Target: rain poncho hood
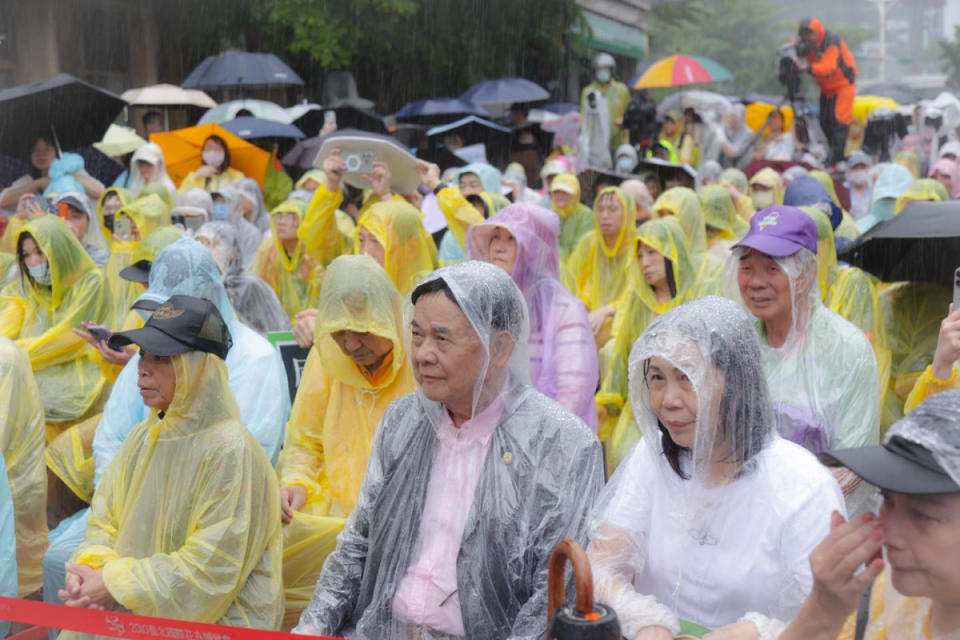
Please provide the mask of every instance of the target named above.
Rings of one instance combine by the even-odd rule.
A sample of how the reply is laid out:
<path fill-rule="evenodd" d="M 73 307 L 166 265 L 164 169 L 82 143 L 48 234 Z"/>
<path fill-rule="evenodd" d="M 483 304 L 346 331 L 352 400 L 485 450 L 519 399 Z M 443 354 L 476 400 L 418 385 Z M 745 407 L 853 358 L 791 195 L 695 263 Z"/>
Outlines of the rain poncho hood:
<path fill-rule="evenodd" d="M 556 185 L 567 185 L 572 191 L 570 205 L 562 208 L 557 205 L 551 190 L 550 199 L 550 206 L 560 219 L 560 224 L 557 241 L 560 261 L 563 267 L 581 239 L 586 233 L 595 228 L 595 222 L 592 210 L 581 201 L 581 185 L 576 176 L 568 173 L 561 173 L 553 178 L 552 187 Z"/>
<path fill-rule="evenodd" d="M 917 154 L 911 151 L 899 151 L 894 158 L 894 163 L 907 169 L 913 178 L 916 179 L 920 177 L 920 162 Z"/>
<path fill-rule="evenodd" d="M 359 219 L 354 234 L 354 253 L 360 253 L 359 229 L 363 228 L 373 235 L 384 249 L 384 263 L 383 267 L 402 295 L 406 295 L 422 277 L 436 268 L 438 262 L 436 246 L 432 238 L 423 225 L 420 212 L 407 202 L 395 200 L 373 204 Z"/>
<path fill-rule="evenodd" d="M 773 638 L 797 610 L 812 586 L 808 555 L 828 532 L 830 511 L 844 508 L 835 482 L 813 456 L 776 436 L 758 340 L 747 315 L 730 300 L 709 296 L 675 308 L 653 321 L 634 346 L 629 357 L 629 385 L 633 414 L 643 435 L 601 494 L 591 526 L 588 554 L 593 567 L 596 598 L 616 609 L 625 637 L 634 637 L 643 626 L 663 625 L 677 634 L 681 619 L 713 628 L 741 620 L 755 621 L 762 638 Z M 651 395 L 676 374 L 675 367 L 696 395 L 694 443 L 688 449 L 675 443 L 654 412 Z"/>
<path fill-rule="evenodd" d="M 118 198 L 121 204 L 121 208 L 133 202 L 134 198 L 133 194 L 126 189 L 118 187 L 112 186 L 106 188 L 98 199 L 96 208 L 98 221 L 101 228 L 102 235 L 110 248 L 112 248 L 113 242 L 113 231 L 107 227 L 104 216 L 104 202 L 109 196 L 114 195 Z"/>
<path fill-rule="evenodd" d="M 807 205 L 817 205 L 822 207 L 825 214 L 829 217 L 832 226 L 835 231 L 842 221 L 842 210 L 824 186 L 813 175 L 807 175 L 798 177 L 791 181 L 784 191 L 783 200 L 784 205 L 796 207 Z"/>
<path fill-rule="evenodd" d="M 770 204 L 781 203 L 783 196 L 783 181 L 780 175 L 773 169 L 769 167 L 765 167 L 758 171 L 750 178 L 749 182 L 750 188 L 754 185 L 760 185 L 765 186 L 771 189 L 773 194 L 773 198 Z M 756 210 L 758 210 L 766 207 L 761 207 Z"/>
<path fill-rule="evenodd" d="M 47 475 L 44 460 L 45 426 L 42 401 L 26 354 L 8 339 L 0 337 L 0 459 L 6 459 L 6 472 L 13 501 L 12 506 L 16 536 L 16 565 L 20 598 L 42 587 L 42 558 L 47 545 L 46 496 Z M 0 497 L 0 513 L 4 512 L 5 502 Z M 0 577 L 0 584 L 7 582 Z"/>
<path fill-rule="evenodd" d="M 718 182 L 722 184 L 727 184 L 734 187 L 738 191 L 743 194 L 747 194 L 748 184 L 748 180 L 746 174 L 738 168 L 727 168 L 719 176 Z"/>
<path fill-rule="evenodd" d="M 877 224 L 890 219 L 895 215 L 896 203 L 899 198 L 913 183 L 914 179 L 909 170 L 898 164 L 888 164 L 881 171 L 874 184 L 871 199 L 871 203 L 868 215 L 857 221 L 857 227 L 863 234 Z"/>
<path fill-rule="evenodd" d="M 656 200 L 653 205 L 655 217 L 660 218 L 669 215 L 676 217 L 684 231 L 687 238 L 691 253 L 695 255 L 705 252 L 707 248 L 705 220 L 700 201 L 692 189 L 685 187 L 674 187 L 663 192 Z"/>
<path fill-rule="evenodd" d="M 521 382 L 520 370 L 528 365 L 525 351 L 526 315 L 522 296 L 506 272 L 490 264 L 472 261 L 439 269 L 431 278 L 443 278 L 483 342 L 500 326 L 518 339 L 509 367 L 513 383 L 503 390 L 503 410 L 489 439 L 456 557 L 456 578 L 465 637 L 489 640 L 542 638 L 545 629 L 547 559 L 556 543 L 567 537 L 582 541 L 585 517 L 602 481 L 600 445 L 579 419 Z M 409 638 L 411 626 L 395 613 L 393 603 L 402 579 L 431 537 L 420 536 L 428 487 L 441 446 L 443 407 L 417 392 L 398 400 L 386 412 L 377 431 L 357 505 L 339 537 L 336 550 L 328 557 L 312 600 L 295 631 L 381 640 Z"/>
<path fill-rule="evenodd" d="M 501 195 L 502 189 L 500 172 L 494 166 L 484 163 L 471 163 L 457 170 L 455 177 L 455 182 L 458 183 L 461 176 L 465 174 L 474 174 L 479 178 L 483 186 L 484 192 L 491 194 Z"/>
<path fill-rule="evenodd" d="M 70 206 L 80 205 L 78 209 L 86 215 L 88 222 L 88 228 L 83 238 L 80 239 L 81 243 L 98 267 L 102 267 L 109 256 L 107 244 L 104 238 L 103 231 L 99 218 L 95 215 L 90 201 L 83 192 L 66 192 L 58 195 L 51 203 L 56 204 L 68 197 Z"/>
<path fill-rule="evenodd" d="M 141 260 L 146 260 L 153 262 L 160 251 L 167 246 L 175 242 L 179 239 L 184 236 L 184 232 L 177 228 L 172 226 L 165 226 L 156 229 L 144 236 L 132 253 L 131 262 L 135 263 Z"/>
<path fill-rule="evenodd" d="M 326 184 L 327 178 L 326 173 L 320 169 L 312 169 L 307 171 L 295 182 L 294 187 L 295 190 L 300 190 L 305 189 L 305 186 L 308 181 L 313 180 L 320 185 Z"/>
<path fill-rule="evenodd" d="M 148 142 L 137 149 L 131 158 L 129 167 L 130 183 L 129 189 L 134 194 L 139 197 L 148 185 L 155 184 L 162 186 L 166 190 L 168 199 L 172 199 L 177 193 L 176 187 L 167 173 L 163 151 L 159 145 L 153 142 Z M 155 168 L 149 181 L 144 179 L 137 165 L 138 161 L 147 162 Z"/>
<path fill-rule="evenodd" d="M 957 418 L 960 414 L 960 390 L 951 389 L 929 397 L 891 427 L 885 437 L 884 442 L 888 443 L 895 436 L 899 437 L 921 446 L 930 452 L 938 464 L 951 478 L 955 483 L 960 484 L 960 423 Z"/>
<path fill-rule="evenodd" d="M 578 211 L 579 207 L 584 205 L 580 202 L 581 194 L 581 186 L 579 181 L 576 176 L 567 173 L 563 173 L 554 177 L 551 186 L 551 205 L 554 211 L 561 219 L 565 219 L 572 214 Z M 553 192 L 557 190 L 557 186 L 563 186 L 568 187 L 572 196 L 570 204 L 565 207 L 559 207 L 556 203 L 552 196 Z"/>
<path fill-rule="evenodd" d="M 933 164 L 928 174 L 932 179 L 936 173 L 940 173 L 950 176 L 950 185 L 949 194 L 950 199 L 955 199 L 960 196 L 960 165 L 956 161 L 946 158 L 942 158 Z"/>
<path fill-rule="evenodd" d="M 621 226 L 613 246 L 609 246 L 599 228 L 595 228 L 584 235 L 571 255 L 567 264 L 568 277 L 574 282 L 571 290 L 585 305 L 588 311 L 592 311 L 617 299 L 628 284 L 629 273 L 636 268 L 636 262 L 632 252 L 635 229 L 635 205 L 630 197 L 618 187 L 607 187 L 598 194 L 594 204 L 593 213 L 595 222 L 599 201 L 608 194 L 613 194 L 619 202 L 622 212 Z"/>
<path fill-rule="evenodd" d="M 490 240 L 497 226 L 506 229 L 516 241 L 517 253 L 511 276 L 524 296 L 530 318 L 530 363 L 532 384 L 537 390 L 560 403 L 595 429 L 597 418 L 592 396 L 599 377 L 596 349 L 588 318 L 582 303 L 566 290 L 560 282 L 558 253 L 556 240 L 559 220 L 553 212 L 532 204 L 516 203 L 504 209 L 484 222 L 470 227 L 467 238 L 469 258 L 490 262 Z"/>
<path fill-rule="evenodd" d="M 212 354 L 194 351 L 171 357 L 177 383 L 170 406 L 161 414 L 155 409 L 130 433 L 114 460 L 107 468 L 93 496 L 85 539 L 71 560 L 102 570 L 105 586 L 121 606 L 137 614 L 266 629 L 277 629 L 282 613 L 281 546 L 279 488 L 269 460 L 242 422 L 237 403 L 229 386 L 226 363 Z M 68 631 L 60 636 L 72 639 L 88 637 Z"/>
<path fill-rule="evenodd" d="M 940 182 L 930 178 L 915 180 L 897 199 L 894 211 L 895 215 L 899 213 L 912 201 L 942 201 L 949 200 L 950 197 L 946 190 Z"/>
<path fill-rule="evenodd" d="M 702 188 L 699 194 L 705 224 L 715 230 L 714 240 L 735 240 L 744 236 L 749 228 L 747 224 L 738 214 L 728 189 L 721 185 L 710 185 Z"/>
<path fill-rule="evenodd" d="M 248 221 L 263 233 L 270 229 L 270 222 L 269 215 L 265 207 L 263 194 L 257 181 L 251 178 L 245 178 L 237 183 L 236 187 L 241 197 L 252 203 L 253 209 L 252 218 Z"/>
<path fill-rule="evenodd" d="M 237 186 L 232 184 L 223 186 L 212 193 L 222 196 L 229 208 L 229 221 L 236 226 L 243 264 L 247 268 L 251 268 L 257 252 L 261 245 L 263 234 L 256 226 L 245 219 L 242 214 L 240 200 L 241 196 Z M 291 201 L 287 201 L 279 206 L 284 206 Z M 303 218 L 302 211 L 299 218 Z"/>

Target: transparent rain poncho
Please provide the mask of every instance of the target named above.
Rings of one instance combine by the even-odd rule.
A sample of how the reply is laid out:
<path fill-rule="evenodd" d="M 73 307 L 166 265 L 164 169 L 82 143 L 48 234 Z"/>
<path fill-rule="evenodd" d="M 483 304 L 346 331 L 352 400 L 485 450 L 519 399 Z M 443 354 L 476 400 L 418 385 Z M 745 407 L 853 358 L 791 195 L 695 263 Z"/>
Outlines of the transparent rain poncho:
<path fill-rule="evenodd" d="M 532 384 L 538 391 L 555 400 L 580 417 L 594 430 L 597 425 L 597 415 L 592 396 L 599 377 L 596 346 L 585 307 L 560 283 L 557 242 L 558 218 L 553 212 L 533 204 L 517 203 L 509 206 L 482 223 L 470 227 L 467 238 L 469 258 L 491 262 L 490 245 L 493 232 L 499 227 L 506 229 L 516 241 L 516 257 L 511 276 L 523 294 L 530 317 L 530 337 L 528 343 Z"/>
<path fill-rule="evenodd" d="M 502 403 L 502 413 L 489 439 L 456 557 L 456 590 L 466 638 L 539 640 L 545 632 L 547 559 L 556 543 L 565 538 L 584 539 L 585 520 L 602 483 L 601 446 L 581 420 L 524 383 L 529 362 L 526 352 L 527 318 L 522 294 L 507 274 L 493 265 L 471 260 L 438 270 L 426 282 L 443 279 L 483 346 L 484 360 L 474 388 L 474 416 L 479 398 Z M 413 627 L 393 612 L 396 593 L 412 562 L 434 541 L 436 531 L 420 531 L 426 494 L 433 470 L 440 462 L 435 453 L 448 447 L 446 408 L 418 391 L 399 400 L 386 411 L 378 429 L 357 504 L 323 569 L 310 605 L 303 615 L 296 632 L 388 640 L 395 638 L 449 638 L 426 627 Z M 515 345 L 504 368 L 489 371 L 491 341 L 503 346 L 506 331 Z M 421 348 L 432 349 L 435 338 L 421 335 Z M 452 336 L 453 340 L 471 340 L 469 336 Z"/>
<path fill-rule="evenodd" d="M 560 224 L 557 240 L 560 264 L 564 265 L 582 237 L 596 226 L 592 210 L 581 201 L 581 186 L 577 177 L 568 173 L 561 173 L 553 178 L 551 188 L 555 190 L 557 186 L 566 186 L 572 191 L 570 203 L 565 207 L 558 206 L 552 190 L 550 196 L 552 210 L 560 217 Z"/>
<path fill-rule="evenodd" d="M 21 275 L 17 292 L 20 302 L 4 303 L 0 312 L 0 326 L 7 337 L 15 341 L 27 354 L 43 399 L 47 423 L 63 423 L 80 419 L 89 413 L 99 398 L 104 385 L 99 368 L 92 358 L 93 348 L 70 331 L 84 320 L 99 322 L 104 318 L 104 277 L 65 222 L 57 217 L 50 215 L 32 220 L 19 229 L 17 237 L 18 256 L 25 234 L 30 234 L 47 260 L 51 282 L 50 286 L 39 285 L 29 276 L 23 260 L 19 258 Z"/>
<path fill-rule="evenodd" d="M 236 229 L 231 223 L 222 221 L 204 223 L 197 231 L 195 236 L 198 241 L 204 240 L 217 262 L 231 305 L 241 321 L 263 336 L 270 332 L 292 330 L 291 321 L 273 289 L 261 278 L 251 273 L 243 267 Z"/>
<path fill-rule="evenodd" d="M 241 258 L 245 268 L 250 269 L 263 239 L 263 232 L 256 226 L 245 219 L 242 213 L 240 200 L 242 196 L 236 185 L 225 185 L 213 193 L 222 196 L 229 208 L 229 221 L 235 226 L 238 236 L 238 240 L 241 252 Z"/>
<path fill-rule="evenodd" d="M 270 230 L 270 217 L 264 203 L 263 194 L 258 183 L 253 178 L 244 178 L 237 183 L 236 187 L 241 197 L 247 200 L 252 206 L 252 214 L 249 222 L 257 228 L 262 234 Z"/>
<path fill-rule="evenodd" d="M 88 217 L 88 230 L 80 241 L 87 253 L 98 267 L 103 267 L 109 257 L 106 243 L 101 226 L 90 201 L 84 193 L 76 192 L 67 192 L 61 194 L 50 203 L 56 205 L 67 196 L 72 197 L 72 201 L 81 204 L 80 210 Z"/>
<path fill-rule="evenodd" d="M 265 282 L 273 289 L 283 308 L 291 320 L 301 311 L 315 306 L 324 274 L 324 267 L 306 251 L 303 241 L 298 238 L 295 249 L 289 256 L 277 233 L 276 219 L 279 215 L 292 213 L 296 215 L 299 225 L 303 224 L 305 205 L 301 200 L 292 199 L 286 201 L 274 209 L 270 215 L 271 235 L 263 240 L 257 253 L 250 271 Z"/>
<path fill-rule="evenodd" d="M 829 531 L 830 512 L 843 509 L 842 497 L 833 477 L 811 454 L 776 435 L 758 341 L 747 315 L 730 300 L 710 296 L 682 305 L 655 319 L 636 343 L 630 355 L 630 401 L 642 437 L 618 469 L 600 497 L 590 527 L 590 545 L 587 552 L 593 568 L 595 598 L 616 609 L 625 638 L 633 638 L 645 626 L 662 625 L 677 633 L 682 620 L 712 628 L 742 620 L 755 622 L 762 640 L 772 640 L 797 610 L 813 585 L 808 555 Z M 674 419 L 686 421 L 694 411 L 692 448 L 676 445 L 654 411 L 659 407 Z M 654 402 L 655 393 L 680 394 L 681 390 L 662 391 L 667 383 L 695 396 L 695 406 L 686 405 L 682 419 L 673 401 Z"/>
<path fill-rule="evenodd" d="M 34 380 L 27 357 L 15 344 L 0 336 L 0 458 L 6 459 L 6 471 L 12 496 L 16 539 L 17 570 L 20 596 L 32 593 L 42 586 L 42 557 L 47 546 L 46 495 L 47 476 L 44 461 L 45 424 L 40 392 Z"/>
<path fill-rule="evenodd" d="M 653 207 L 653 214 L 655 218 L 670 216 L 677 218 L 687 238 L 687 242 L 695 273 L 695 282 L 713 282 L 721 276 L 723 271 L 723 260 L 708 252 L 706 225 L 704 213 L 700 200 L 692 189 L 684 187 L 674 187 L 663 192 L 655 201 Z"/>
<path fill-rule="evenodd" d="M 169 197 L 174 198 L 177 193 L 177 188 L 167 173 L 163 150 L 159 145 L 153 142 L 148 142 L 137 149 L 132 155 L 129 166 L 130 185 L 129 190 L 138 197 L 148 185 L 157 184 L 165 188 Z M 145 180 L 138 166 L 138 161 L 142 161 L 154 167 L 150 180 Z"/>
<path fill-rule="evenodd" d="M 15 531 L 14 504 L 7 478 L 6 466 L 4 462 L 4 456 L 0 452 L 0 596 L 14 598 L 18 596 L 18 562 L 16 548 L 17 541 Z M 0 636 L 6 636 L 10 629 L 10 622 L 0 621 Z"/>
<path fill-rule="evenodd" d="M 145 420 L 134 427 L 112 463 L 107 467 L 93 497 L 84 538 L 70 560 L 101 570 L 106 588 L 121 608 L 141 615 L 276 630 L 282 614 L 281 539 L 279 486 L 268 458 L 241 421 L 240 411 L 228 382 L 227 366 L 219 357 L 197 350 L 171 357 L 176 381 L 171 406 L 162 414 L 153 408 Z M 62 632 L 60 638 L 67 640 L 95 637 L 74 632 Z"/>
<path fill-rule="evenodd" d="M 282 486 L 298 485 L 307 490 L 307 501 L 284 528 L 284 575 L 287 621 L 292 624 L 310 601 L 319 573 L 358 497 L 376 430 L 386 409 L 393 402 L 416 389 L 411 367 L 404 351 L 401 297 L 383 269 L 369 256 L 340 256 L 329 265 L 318 303 L 314 344 L 305 365 L 292 411 L 278 470 Z M 339 348 L 332 335 L 339 331 L 370 333 L 392 341 L 393 349 L 376 371 L 367 373 Z"/>
<path fill-rule="evenodd" d="M 728 189 L 722 185 L 709 185 L 698 192 L 707 232 L 708 242 L 708 251 L 713 255 L 724 260 L 733 243 L 744 236 L 749 229 L 749 225 L 738 215 L 735 205 Z"/>
<path fill-rule="evenodd" d="M 627 194 L 617 187 L 607 187 L 598 194 L 594 204 L 593 214 L 596 221 L 598 203 L 607 194 L 613 194 L 619 201 L 622 213 L 621 225 L 613 246 L 608 246 L 599 228 L 592 229 L 583 236 L 567 262 L 568 288 L 582 301 L 589 312 L 616 301 L 628 285 L 631 272 L 637 269 L 633 251 L 635 232 L 635 204 Z"/>
<path fill-rule="evenodd" d="M 101 229 L 102 235 L 112 253 L 113 241 L 113 232 L 106 224 L 104 206 L 105 201 L 113 194 L 119 199 L 121 207 L 126 206 L 135 200 L 134 195 L 128 190 L 122 187 L 110 186 L 105 189 L 97 201 L 96 208 L 97 216 Z"/>
<path fill-rule="evenodd" d="M 365 229 L 374 236 L 378 243 L 383 247 L 384 259 L 383 267 L 401 295 L 406 296 L 418 282 L 438 266 L 437 250 L 432 237 L 423 225 L 421 214 L 416 208 L 402 200 L 394 200 L 386 202 L 379 202 L 370 207 L 358 220 L 355 232 L 353 253 L 360 254 L 359 230 Z"/>
<path fill-rule="evenodd" d="M 857 221 L 857 227 L 861 233 L 865 233 L 874 226 L 884 221 L 891 219 L 894 215 L 898 198 L 913 184 L 914 179 L 909 170 L 898 164 L 888 164 L 882 170 L 875 180 L 871 196 L 871 202 L 868 215 Z"/>
<path fill-rule="evenodd" d="M 820 299 L 816 256 L 806 248 L 792 255 L 774 260 L 790 281 L 792 316 L 791 327 L 783 345 L 775 348 L 767 344 L 763 322 L 756 320 L 756 326 L 760 336 L 762 356 L 778 431 L 784 437 L 817 454 L 828 449 L 868 446 L 879 443 L 880 386 L 877 362 L 870 342 L 861 330 L 824 306 Z M 847 508 L 851 515 L 857 515 L 873 508 L 875 492 L 849 471 L 837 470 L 835 474 L 844 492 Z M 734 250 L 727 263 L 725 278 L 728 295 L 738 301 L 742 298 L 738 282 L 739 261 L 749 250 L 741 247 Z"/>

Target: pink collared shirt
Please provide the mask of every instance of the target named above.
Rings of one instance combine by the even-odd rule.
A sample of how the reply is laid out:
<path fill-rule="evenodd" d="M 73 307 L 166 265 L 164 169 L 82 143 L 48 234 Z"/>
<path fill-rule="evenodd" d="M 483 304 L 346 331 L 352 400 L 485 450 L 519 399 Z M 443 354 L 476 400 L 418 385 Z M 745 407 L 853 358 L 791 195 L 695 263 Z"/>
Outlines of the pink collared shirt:
<path fill-rule="evenodd" d="M 505 406 L 505 388 L 485 410 L 456 428 L 446 411 L 438 432 L 438 446 L 432 467 L 413 560 L 398 587 L 393 602 L 394 613 L 399 620 L 454 636 L 465 636 L 457 583 L 457 559 L 467 521 L 490 441 Z"/>

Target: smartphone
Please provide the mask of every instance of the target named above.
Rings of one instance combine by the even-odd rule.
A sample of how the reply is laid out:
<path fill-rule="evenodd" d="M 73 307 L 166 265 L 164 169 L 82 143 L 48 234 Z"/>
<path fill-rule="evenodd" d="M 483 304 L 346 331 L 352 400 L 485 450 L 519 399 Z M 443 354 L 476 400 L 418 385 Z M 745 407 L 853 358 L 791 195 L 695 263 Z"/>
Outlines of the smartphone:
<path fill-rule="evenodd" d="M 345 173 L 366 174 L 370 174 L 373 170 L 373 166 L 374 156 L 373 152 L 360 152 L 358 153 L 349 153 L 341 156 L 346 165 Z"/>
<path fill-rule="evenodd" d="M 89 333 L 98 341 L 102 341 L 106 343 L 113 334 L 113 332 L 108 328 L 102 325 L 87 325 L 86 330 Z M 123 350 L 122 348 L 109 347 L 111 350 L 119 352 Z"/>
<path fill-rule="evenodd" d="M 956 268 L 954 276 L 953 301 L 953 311 L 960 310 L 960 268 Z"/>
<path fill-rule="evenodd" d="M 333 110 L 326 110 L 324 113 L 324 124 L 336 123 L 336 112 Z"/>
<path fill-rule="evenodd" d="M 113 232 L 115 237 L 119 240 L 132 240 L 132 227 L 130 219 L 122 214 L 115 217 L 113 225 Z"/>

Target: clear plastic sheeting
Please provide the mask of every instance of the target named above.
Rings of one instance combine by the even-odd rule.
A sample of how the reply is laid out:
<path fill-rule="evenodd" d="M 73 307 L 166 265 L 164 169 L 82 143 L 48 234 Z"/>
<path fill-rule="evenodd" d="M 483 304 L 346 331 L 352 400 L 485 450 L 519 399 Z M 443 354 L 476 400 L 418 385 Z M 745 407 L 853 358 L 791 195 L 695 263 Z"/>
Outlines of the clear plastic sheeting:
<path fill-rule="evenodd" d="M 18 574 L 14 512 L 14 505 L 8 481 L 4 456 L 0 452 L 0 596 L 14 598 L 18 595 Z M 0 620 L 0 636 L 6 636 L 10 629 L 10 623 Z"/>
<path fill-rule="evenodd" d="M 268 458 L 241 421 L 240 412 L 229 386 L 226 363 L 212 354 L 194 351 L 171 357 L 177 385 L 169 408 L 161 415 L 155 408 L 130 434 L 99 483 L 92 502 L 84 539 L 71 561 L 102 570 L 104 584 L 119 606 L 136 614 L 265 629 L 278 629 L 282 612 L 281 550 L 279 487 Z M 59 637 L 66 640 L 92 637 L 74 632 L 63 632 Z"/>
<path fill-rule="evenodd" d="M 498 227 L 507 230 L 515 239 L 516 253 L 511 276 L 524 296 L 530 317 L 530 338 L 528 343 L 532 384 L 537 390 L 560 403 L 596 430 L 597 417 L 592 395 L 599 378 L 596 347 L 585 307 L 560 284 L 557 242 L 559 219 L 553 212 L 532 204 L 517 203 L 509 206 L 482 223 L 470 227 L 467 238 L 469 258 L 491 262 L 491 238 Z"/>
<path fill-rule="evenodd" d="M 229 222 L 216 221 L 204 223 L 197 231 L 196 236 L 197 240 L 205 240 L 220 269 L 223 282 L 232 306 L 241 321 L 262 335 L 277 331 L 288 331 L 292 329 L 291 321 L 273 290 L 265 281 L 246 270 L 243 266 L 236 230 Z"/>
<path fill-rule="evenodd" d="M 222 197 L 229 207 L 229 221 L 236 227 L 243 265 L 248 269 L 252 266 L 263 237 L 263 232 L 256 226 L 244 218 L 241 207 L 241 193 L 236 185 L 225 185 L 213 193 Z"/>
<path fill-rule="evenodd" d="M 796 254 L 774 260 L 790 280 L 792 318 L 791 327 L 783 345 L 773 348 L 766 341 L 763 323 L 757 320 L 757 329 L 761 335 L 762 355 L 778 430 L 782 436 L 816 454 L 829 449 L 867 446 L 879 444 L 880 406 L 880 387 L 877 362 L 870 341 L 857 327 L 823 306 L 818 288 L 816 258 L 810 250 L 800 249 Z M 875 492 L 848 470 L 837 470 L 836 474 L 844 492 L 848 511 L 854 516 L 874 508 Z M 728 260 L 725 278 L 729 295 L 741 301 L 738 279 L 739 261 L 748 249 L 736 248 Z"/>
<path fill-rule="evenodd" d="M 686 187 L 674 187 L 662 193 L 654 202 L 653 213 L 655 218 L 670 216 L 676 217 L 686 236 L 691 259 L 694 266 L 696 282 L 713 282 L 721 276 L 723 269 L 723 260 L 709 253 L 708 249 L 705 217 L 700 200 L 694 191 Z"/>
<path fill-rule="evenodd" d="M 19 593 L 22 597 L 42 587 L 42 557 L 47 546 L 46 495 L 47 476 L 44 461 L 45 423 L 40 394 L 34 379 L 26 355 L 9 340 L 0 336 L 0 458 L 5 458 L 7 475 L 12 496 L 15 528 Z"/>
<path fill-rule="evenodd" d="M 584 541 L 585 520 L 603 480 L 600 445 L 584 424 L 572 414 L 524 383 L 529 362 L 526 353 L 527 319 L 522 295 L 506 272 L 490 264 L 472 261 L 437 270 L 428 280 L 443 279 L 483 346 L 489 363 L 489 343 L 507 331 L 516 345 L 504 369 L 509 373 L 501 387 L 502 413 L 489 439 L 456 558 L 456 590 L 466 638 L 538 640 L 545 632 L 547 560 L 555 544 L 566 537 Z M 420 535 L 425 498 L 440 443 L 444 406 L 427 398 L 422 390 L 396 401 L 385 413 L 377 432 L 358 502 L 325 565 L 310 605 L 303 615 L 296 632 L 385 640 L 396 638 L 449 638 L 446 634 L 405 622 L 394 610 L 395 596 L 413 561 L 433 538 Z M 485 363 L 477 380 L 473 397 L 480 396 L 488 368 Z"/>
<path fill-rule="evenodd" d="M 775 630 L 792 617 L 812 587 L 808 555 L 828 532 L 831 511 L 844 509 L 840 490 L 828 471 L 809 453 L 777 436 L 757 336 L 747 315 L 731 300 L 710 296 L 680 306 L 655 319 L 636 343 L 630 355 L 630 400 L 642 437 L 601 494 L 591 525 L 588 554 L 593 567 L 596 598 L 616 609 L 625 637 L 632 638 L 645 626 L 662 625 L 677 633 L 680 619 L 714 628 L 746 618 L 769 630 L 762 638 L 775 638 Z M 687 447 L 676 443 L 658 416 L 666 414 L 671 429 L 680 434 L 692 428 Z M 683 393 L 684 417 L 681 421 L 675 398 Z"/>
<path fill-rule="evenodd" d="M 416 208 L 403 200 L 374 203 L 359 219 L 354 234 L 354 254 L 360 254 L 359 230 L 366 229 L 383 248 L 384 258 L 382 265 L 402 296 L 407 295 L 419 281 L 436 268 L 438 264 L 437 251 L 433 239 L 423 226 L 421 214 Z"/>
<path fill-rule="evenodd" d="M 244 217 L 262 233 L 266 233 L 270 228 L 269 214 L 265 206 L 263 194 L 258 183 L 253 178 L 244 178 L 237 183 L 236 187 L 242 199 L 246 200 L 246 206 L 241 200 L 241 212 L 247 205 L 252 209 L 248 219 L 245 213 Z"/>
<path fill-rule="evenodd" d="M 892 437 L 898 436 L 923 447 L 931 453 L 936 461 L 955 483 L 960 484 L 960 390 L 952 389 L 931 396 L 918 405 L 908 414 L 892 426 L 886 435 L 885 442 L 889 442 Z"/>

